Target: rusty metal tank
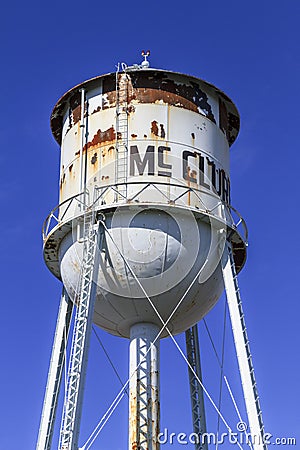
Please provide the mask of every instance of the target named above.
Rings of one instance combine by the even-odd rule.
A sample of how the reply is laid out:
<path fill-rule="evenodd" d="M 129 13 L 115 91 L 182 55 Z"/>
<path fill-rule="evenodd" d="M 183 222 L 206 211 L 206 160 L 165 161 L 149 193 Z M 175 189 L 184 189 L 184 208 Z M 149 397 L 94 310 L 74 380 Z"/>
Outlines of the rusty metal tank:
<path fill-rule="evenodd" d="M 83 245 L 78 231 L 83 215 L 83 198 L 88 209 L 102 216 L 112 239 L 106 237 L 100 252 L 100 269 L 96 280 L 97 292 L 94 320 L 96 324 L 114 335 L 129 337 L 130 327 L 136 323 L 146 322 L 161 325 L 157 312 L 165 321 L 169 319 L 168 328 L 174 334 L 181 332 L 197 322 L 214 306 L 223 290 L 223 285 L 220 261 L 226 239 L 231 240 L 237 270 L 242 269 L 246 256 L 246 238 L 244 221 L 230 204 L 229 149 L 239 132 L 239 114 L 233 102 L 216 87 L 195 77 L 163 70 L 134 67 L 91 79 L 71 89 L 55 105 L 51 118 L 52 132 L 61 149 L 60 188 L 60 204 L 52 211 L 44 224 L 44 257 L 49 268 L 64 284 L 71 298 L 76 299 L 82 261 Z"/>

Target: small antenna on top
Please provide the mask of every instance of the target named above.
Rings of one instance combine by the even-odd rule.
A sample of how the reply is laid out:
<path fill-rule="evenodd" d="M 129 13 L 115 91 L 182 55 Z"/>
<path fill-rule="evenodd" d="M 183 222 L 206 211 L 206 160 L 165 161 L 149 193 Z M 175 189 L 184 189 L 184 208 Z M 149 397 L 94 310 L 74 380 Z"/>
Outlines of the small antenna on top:
<path fill-rule="evenodd" d="M 149 59 L 147 59 L 150 54 L 150 50 L 146 50 L 148 51 L 146 52 L 143 50 L 141 53 L 141 54 L 144 58 L 144 60 L 141 64 L 142 68 L 148 68 L 150 64 L 148 60 Z"/>

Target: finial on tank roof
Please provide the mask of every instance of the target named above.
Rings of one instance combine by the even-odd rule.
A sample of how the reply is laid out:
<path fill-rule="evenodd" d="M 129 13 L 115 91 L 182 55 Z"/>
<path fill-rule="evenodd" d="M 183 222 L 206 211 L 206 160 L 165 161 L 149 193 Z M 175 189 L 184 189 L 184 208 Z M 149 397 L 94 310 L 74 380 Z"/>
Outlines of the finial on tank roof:
<path fill-rule="evenodd" d="M 144 58 L 144 60 L 141 64 L 142 67 L 145 68 L 149 68 L 150 64 L 148 60 L 149 59 L 147 59 L 150 54 L 150 50 L 146 50 L 148 51 L 146 52 L 143 50 L 141 53 L 141 54 Z"/>
<path fill-rule="evenodd" d="M 150 66 L 150 64 L 147 58 L 148 58 L 150 54 L 150 50 L 147 50 L 146 53 L 143 49 L 141 53 L 141 54 L 144 58 L 144 62 L 143 60 L 141 64 L 134 64 L 130 66 L 128 66 L 125 62 L 119 63 L 117 65 L 117 71 L 118 73 L 121 69 L 123 72 L 128 71 L 143 69 L 148 69 Z"/>

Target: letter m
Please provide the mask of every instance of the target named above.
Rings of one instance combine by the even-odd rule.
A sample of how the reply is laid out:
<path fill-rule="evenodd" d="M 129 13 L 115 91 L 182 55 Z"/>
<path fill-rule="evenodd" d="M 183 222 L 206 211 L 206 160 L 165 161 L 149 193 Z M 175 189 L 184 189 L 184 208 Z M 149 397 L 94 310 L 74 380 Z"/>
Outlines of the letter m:
<path fill-rule="evenodd" d="M 135 176 L 135 167 L 136 167 L 139 175 L 143 175 L 146 167 L 147 164 L 148 166 L 148 175 L 154 175 L 154 146 L 149 145 L 145 153 L 143 160 L 142 160 L 138 150 L 138 147 L 135 145 L 131 146 L 130 147 L 130 176 Z"/>

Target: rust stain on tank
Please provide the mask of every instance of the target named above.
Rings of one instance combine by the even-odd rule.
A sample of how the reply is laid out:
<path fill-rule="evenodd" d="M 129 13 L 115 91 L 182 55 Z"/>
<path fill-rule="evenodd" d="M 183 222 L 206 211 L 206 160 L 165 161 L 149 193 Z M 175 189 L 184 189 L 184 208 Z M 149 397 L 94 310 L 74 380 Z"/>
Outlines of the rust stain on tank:
<path fill-rule="evenodd" d="M 62 188 L 63 183 L 64 184 L 66 176 L 65 173 L 63 173 L 60 181 L 60 185 Z"/>
<path fill-rule="evenodd" d="M 207 94 L 200 87 L 197 82 L 182 83 L 170 78 L 165 72 L 160 73 L 155 73 L 151 78 L 148 74 L 136 73 L 132 73 L 128 79 L 127 98 L 127 114 L 135 112 L 135 103 L 149 103 L 166 104 L 184 108 L 197 112 L 203 113 L 211 120 L 216 123 Z M 102 110 L 115 107 L 117 99 L 115 81 L 109 77 L 103 80 L 103 85 L 102 104 L 95 109 L 89 114 L 94 114 Z M 74 125 L 80 121 L 81 115 L 80 92 L 76 92 L 69 100 L 70 118 L 70 122 Z M 61 122 L 63 107 L 62 103 L 56 112 L 53 115 L 51 121 L 53 132 L 57 140 L 61 140 Z M 87 103 L 85 106 L 85 117 L 87 113 Z"/>
<path fill-rule="evenodd" d="M 191 169 L 190 166 L 187 166 L 187 177 L 189 182 L 191 182 L 196 183 L 197 181 L 197 173 L 196 171 Z"/>
<path fill-rule="evenodd" d="M 158 128 L 158 122 L 154 120 L 154 121 L 151 122 L 151 133 L 155 135 L 156 136 L 158 136 L 159 129 Z"/>
<path fill-rule="evenodd" d="M 131 449 L 134 450 L 139 450 L 137 431 L 137 398 L 131 394 L 130 397 L 130 439 Z"/>
<path fill-rule="evenodd" d="M 103 110 L 111 108 L 116 106 L 116 95 L 115 86 L 114 89 L 106 94 L 106 95 L 102 97 L 102 108 Z"/>
<path fill-rule="evenodd" d="M 167 104 L 191 110 L 195 112 L 199 112 L 199 108 L 204 111 L 206 116 L 215 123 L 216 122 L 213 114 L 211 106 L 208 102 L 208 98 L 205 92 L 200 89 L 192 86 L 178 85 L 173 81 L 169 86 L 164 85 L 158 89 L 151 87 L 144 88 L 136 87 L 133 88 L 132 92 L 128 93 L 127 103 L 128 103 L 127 111 L 129 114 L 135 111 L 134 104 L 142 103 Z M 116 91 L 114 90 L 106 94 L 102 109 L 108 109 L 116 106 Z M 170 90 L 166 90 L 168 86 Z"/>
<path fill-rule="evenodd" d="M 94 165 L 97 161 L 97 153 L 94 153 L 94 154 L 91 159 L 91 164 L 93 164 Z"/>
<path fill-rule="evenodd" d="M 72 111 L 73 124 L 75 124 L 80 121 L 81 115 L 81 105 L 79 105 L 74 109 Z"/>
<path fill-rule="evenodd" d="M 150 103 L 159 104 L 161 103 L 179 107 L 197 112 L 198 110 L 197 105 L 193 103 L 194 102 L 182 96 L 175 93 L 163 91 L 164 90 L 148 89 L 143 90 L 137 89 L 137 93 L 136 97 L 138 98 L 138 103 Z"/>
<path fill-rule="evenodd" d="M 206 116 L 215 123 L 215 119 L 212 110 L 207 94 L 196 81 L 190 80 L 185 84 L 181 80 L 177 82 L 177 78 L 164 72 L 154 72 L 151 77 L 146 73 L 137 74 L 133 73 L 131 77 L 135 89 L 141 102 L 143 102 L 143 96 L 152 96 L 152 101 L 166 100 L 166 103 L 173 104 L 190 109 L 192 105 L 196 106 L 196 111 L 199 108 L 204 111 Z"/>
<path fill-rule="evenodd" d="M 83 150 L 90 149 L 88 148 L 93 147 L 106 142 L 115 141 L 116 137 L 116 134 L 113 126 L 103 131 L 100 128 L 94 136 L 92 140 L 88 142 L 87 143 L 84 147 Z"/>
<path fill-rule="evenodd" d="M 112 146 L 110 146 L 107 150 L 107 147 L 103 148 L 101 152 L 101 167 L 103 167 L 108 164 L 114 163 L 115 161 L 115 148 Z"/>
<path fill-rule="evenodd" d="M 196 146 L 195 145 L 195 133 L 193 132 L 191 132 L 192 143 L 192 147 Z"/>
<path fill-rule="evenodd" d="M 135 107 L 133 105 L 129 105 L 127 108 L 127 113 L 130 114 L 135 112 Z"/>

